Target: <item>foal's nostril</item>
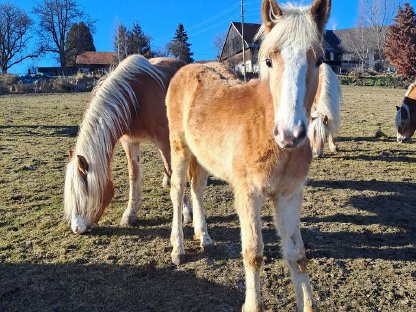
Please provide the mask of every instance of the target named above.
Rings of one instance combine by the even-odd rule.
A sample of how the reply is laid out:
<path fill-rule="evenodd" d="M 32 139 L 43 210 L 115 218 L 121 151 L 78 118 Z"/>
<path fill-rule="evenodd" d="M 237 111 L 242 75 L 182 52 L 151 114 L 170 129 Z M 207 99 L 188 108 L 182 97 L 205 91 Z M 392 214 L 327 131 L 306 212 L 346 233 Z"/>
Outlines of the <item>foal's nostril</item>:
<path fill-rule="evenodd" d="M 278 129 L 278 125 L 275 125 L 275 127 L 273 131 L 274 136 L 277 137 L 279 133 Z"/>
<path fill-rule="evenodd" d="M 294 136 L 295 140 L 299 141 L 304 139 L 306 137 L 306 133 L 307 133 L 305 124 L 302 122 L 297 128 L 294 132 Z"/>

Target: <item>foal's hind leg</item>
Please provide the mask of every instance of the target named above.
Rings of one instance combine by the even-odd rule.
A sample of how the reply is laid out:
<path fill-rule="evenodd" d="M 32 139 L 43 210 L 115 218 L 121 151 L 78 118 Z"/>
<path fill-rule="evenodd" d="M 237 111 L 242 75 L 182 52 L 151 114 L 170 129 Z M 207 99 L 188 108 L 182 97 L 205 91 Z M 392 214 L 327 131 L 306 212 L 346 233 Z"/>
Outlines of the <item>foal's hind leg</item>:
<path fill-rule="evenodd" d="M 139 207 L 141 203 L 141 172 L 139 164 L 139 145 L 133 142 L 127 138 L 121 138 L 120 141 L 126 154 L 128 162 L 129 180 L 130 189 L 129 190 L 129 200 L 128 205 L 126 209 L 123 214 L 122 219 L 120 223 L 123 226 L 136 226 L 138 222 L 137 213 Z"/>
<path fill-rule="evenodd" d="M 307 272 L 307 263 L 305 251 L 300 229 L 300 211 L 303 195 L 303 186 L 299 186 L 298 190 L 292 194 L 286 195 L 280 195 L 275 202 L 276 226 L 282 241 L 283 255 L 288 261 L 292 279 L 295 288 L 298 311 L 307 312 L 317 311 L 313 297 L 308 273 Z"/>
<path fill-rule="evenodd" d="M 332 133 L 330 133 L 328 137 L 328 143 L 330 151 L 335 153 L 336 151 L 337 153 L 337 147 L 334 141 L 334 138 Z"/>
<path fill-rule="evenodd" d="M 193 208 L 193 221 L 194 231 L 195 235 L 193 239 L 200 240 L 200 246 L 204 249 L 209 247 L 213 245 L 213 242 L 208 233 L 207 229 L 207 225 L 205 215 L 205 210 L 203 204 L 203 195 L 206 185 L 208 177 L 208 173 L 197 161 L 194 156 L 190 162 L 190 171 L 189 169 L 191 184 L 191 193 Z"/>
<path fill-rule="evenodd" d="M 173 207 L 173 216 L 171 237 L 172 251 L 171 256 L 173 264 L 180 265 L 185 261 L 185 255 L 183 239 L 182 214 L 184 194 L 187 171 L 189 166 L 189 162 L 191 157 L 190 152 L 187 147 L 183 143 L 179 137 L 177 140 L 171 139 L 172 152 L 171 153 L 172 164 L 171 187 L 170 193 Z"/>
<path fill-rule="evenodd" d="M 162 184 L 162 186 L 166 188 L 170 187 L 171 169 L 170 147 L 168 143 L 160 144 L 160 142 L 157 146 L 159 150 L 162 160 L 164 164 L 164 174 Z M 186 195 L 184 195 L 183 218 L 184 225 L 185 224 L 190 224 L 192 221 L 192 207 L 190 206 L 189 199 Z"/>

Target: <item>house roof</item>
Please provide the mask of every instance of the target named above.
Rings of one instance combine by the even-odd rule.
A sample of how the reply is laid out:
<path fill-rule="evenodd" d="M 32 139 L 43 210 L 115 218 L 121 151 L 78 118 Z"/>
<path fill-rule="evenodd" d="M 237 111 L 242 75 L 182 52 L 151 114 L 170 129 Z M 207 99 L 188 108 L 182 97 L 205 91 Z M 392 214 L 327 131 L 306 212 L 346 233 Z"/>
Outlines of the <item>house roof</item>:
<path fill-rule="evenodd" d="M 79 65 L 107 65 L 109 66 L 114 63 L 114 62 L 116 58 L 116 53 L 114 52 L 94 52 L 88 51 L 90 52 L 85 52 L 77 56 L 76 60 L 76 64 Z"/>
<path fill-rule="evenodd" d="M 365 38 L 370 38 L 369 33 L 373 30 L 367 29 L 362 29 L 359 28 L 355 29 L 329 30 L 326 30 L 324 35 L 323 46 L 326 51 L 339 53 L 344 52 L 354 52 L 360 44 L 360 38 L 364 37 Z M 252 47 L 256 45 L 254 42 L 254 38 L 259 29 L 262 24 L 248 23 L 244 23 L 244 38 L 245 42 L 248 47 Z M 231 27 L 234 27 L 241 36 L 241 22 L 231 22 L 228 32 L 230 32 Z M 376 47 L 370 47 L 371 50 L 376 50 Z M 221 59 L 223 54 L 221 53 Z"/>
<path fill-rule="evenodd" d="M 248 46 L 254 43 L 254 38 L 258 31 L 261 25 L 260 24 L 252 23 L 244 23 L 244 39 Z M 242 28 L 242 23 L 240 22 L 232 22 L 231 25 L 235 25 L 234 26 L 241 36 Z"/>

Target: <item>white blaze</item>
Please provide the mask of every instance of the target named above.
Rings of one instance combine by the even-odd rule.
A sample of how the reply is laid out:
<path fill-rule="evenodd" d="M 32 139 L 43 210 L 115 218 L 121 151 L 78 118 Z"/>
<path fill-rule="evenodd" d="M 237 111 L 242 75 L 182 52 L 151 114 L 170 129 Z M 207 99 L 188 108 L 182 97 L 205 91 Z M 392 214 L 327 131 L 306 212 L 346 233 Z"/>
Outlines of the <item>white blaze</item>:
<path fill-rule="evenodd" d="M 281 55 L 284 68 L 282 80 L 280 99 L 280 104 L 277 112 L 275 118 L 276 123 L 282 123 L 283 128 L 290 131 L 292 129 L 302 121 L 307 128 L 307 122 L 304 108 L 304 104 L 306 89 L 306 82 L 307 64 L 306 53 L 302 50 L 295 49 L 291 47 L 288 47 L 281 50 Z"/>

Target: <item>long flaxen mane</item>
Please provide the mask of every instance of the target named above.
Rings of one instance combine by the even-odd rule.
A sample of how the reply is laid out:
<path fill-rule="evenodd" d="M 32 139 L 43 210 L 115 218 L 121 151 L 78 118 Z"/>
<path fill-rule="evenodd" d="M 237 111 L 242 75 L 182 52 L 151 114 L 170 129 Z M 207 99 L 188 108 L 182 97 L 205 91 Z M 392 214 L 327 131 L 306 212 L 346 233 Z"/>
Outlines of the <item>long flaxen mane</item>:
<path fill-rule="evenodd" d="M 333 71 L 330 66 L 324 63 L 320 67 L 320 74 L 319 72 L 320 80 L 320 91 L 314 104 L 314 108 L 316 104 L 316 110 L 311 113 L 312 120 L 310 128 L 310 135 L 312 131 L 316 131 L 316 135 L 320 140 L 325 141 L 327 137 L 326 127 L 323 124 L 323 117 L 326 115 L 329 121 L 327 126 L 330 133 L 336 133 L 339 127 L 340 121 L 340 111 L 341 89 L 336 75 Z M 314 119 L 314 117 L 322 117 L 318 118 Z"/>
<path fill-rule="evenodd" d="M 259 60 L 264 60 L 274 53 L 276 53 L 285 48 L 290 47 L 305 51 L 312 46 L 313 50 L 322 49 L 322 37 L 310 12 L 310 6 L 296 6 L 290 3 L 281 7 L 283 14 L 281 15 L 276 15 L 271 13 L 270 19 L 275 25 L 268 33 L 263 23 L 254 39 L 262 41 L 259 52 Z M 265 62 L 260 62 L 260 78 L 267 80 L 269 71 Z"/>
<path fill-rule="evenodd" d="M 104 188 L 108 180 L 109 172 L 109 163 L 111 159 L 113 146 L 123 133 L 128 133 L 133 113 L 140 114 L 140 99 L 137 99 L 132 87 L 133 83 L 142 83 L 136 78 L 144 75 L 155 82 L 155 84 L 164 89 L 168 88 L 164 73 L 154 66 L 145 58 L 139 55 L 132 55 L 120 63 L 106 78 L 101 80 L 92 93 L 92 98 L 83 118 L 80 128 L 75 148 L 72 154 L 74 155 L 68 164 L 66 170 L 64 196 L 64 217 L 69 220 L 74 209 L 76 213 L 89 218 L 97 213 L 100 208 Z M 76 155 L 81 155 L 88 161 L 88 172 L 86 182 L 81 176 L 76 165 Z M 130 111 L 133 106 L 135 111 Z"/>

